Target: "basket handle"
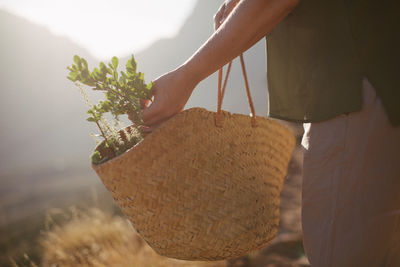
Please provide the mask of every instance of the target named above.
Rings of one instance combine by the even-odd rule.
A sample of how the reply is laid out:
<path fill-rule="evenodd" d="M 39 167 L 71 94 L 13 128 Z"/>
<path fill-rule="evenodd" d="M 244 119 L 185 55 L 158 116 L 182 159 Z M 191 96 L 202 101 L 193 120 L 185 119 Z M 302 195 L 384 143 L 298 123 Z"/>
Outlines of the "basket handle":
<path fill-rule="evenodd" d="M 223 87 L 222 85 L 223 67 L 218 70 L 218 100 L 217 111 L 215 119 L 215 123 L 217 127 L 222 127 L 222 114 L 221 109 L 224 96 L 227 83 L 227 81 L 230 71 L 232 63 L 232 60 L 228 65 L 227 72 L 225 76 Z M 256 127 L 257 125 L 255 110 L 250 92 L 249 84 L 248 82 L 246 70 L 244 61 L 243 54 L 241 54 L 240 57 L 241 66 L 246 88 L 246 91 L 251 112 L 250 117 L 251 115 L 251 123 L 252 127 Z"/>

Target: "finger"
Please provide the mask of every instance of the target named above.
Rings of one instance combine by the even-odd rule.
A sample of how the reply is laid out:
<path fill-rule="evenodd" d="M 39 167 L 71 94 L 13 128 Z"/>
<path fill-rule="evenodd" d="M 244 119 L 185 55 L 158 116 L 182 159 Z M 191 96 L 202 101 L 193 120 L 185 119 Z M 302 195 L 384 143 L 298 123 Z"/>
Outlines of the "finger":
<path fill-rule="evenodd" d="M 152 87 L 151 98 L 149 99 L 149 103 L 146 103 L 147 105 L 142 106 L 142 116 L 144 125 L 148 125 L 148 126 L 157 121 L 157 119 L 156 117 L 158 112 L 157 107 L 157 103 L 156 105 L 154 101 L 155 101 L 157 88 L 156 84 Z"/>
<path fill-rule="evenodd" d="M 157 129 L 161 126 L 172 117 L 168 117 L 159 122 L 149 127 L 150 126 L 144 126 L 142 129 L 143 132 L 147 134 L 152 132 Z"/>
<path fill-rule="evenodd" d="M 221 6 L 217 12 L 214 17 L 214 29 L 217 30 L 221 24 L 222 18 L 223 20 L 223 14 L 224 16 L 226 4 L 225 3 L 222 5 Z"/>
<path fill-rule="evenodd" d="M 214 19 L 214 28 L 215 32 L 219 27 L 220 25 L 220 21 L 222 17 L 222 15 L 218 16 L 215 16 Z"/>
<path fill-rule="evenodd" d="M 166 112 L 162 111 L 157 105 L 158 104 L 154 103 L 147 108 L 143 109 L 143 119 L 144 125 L 150 127 L 158 123 L 163 120 L 167 117 Z"/>

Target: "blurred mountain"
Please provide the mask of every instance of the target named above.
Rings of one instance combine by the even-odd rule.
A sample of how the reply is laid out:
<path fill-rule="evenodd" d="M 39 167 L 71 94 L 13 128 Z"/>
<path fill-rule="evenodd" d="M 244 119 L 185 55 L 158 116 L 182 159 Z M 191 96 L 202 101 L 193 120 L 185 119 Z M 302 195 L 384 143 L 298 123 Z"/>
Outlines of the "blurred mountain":
<path fill-rule="evenodd" d="M 0 46 L 0 88 L 1 92 L 0 105 L 0 160 L 0 169 L 20 169 L 39 164 L 63 164 L 66 159 L 75 157 L 87 159 L 88 153 L 93 145 L 88 134 L 93 131 L 85 120 L 86 107 L 79 94 L 70 81 L 66 79 L 67 72 L 66 66 L 71 64 L 73 54 L 80 54 L 94 64 L 94 60 L 89 53 L 68 39 L 52 35 L 46 28 L 31 24 L 26 20 L 4 12 L 0 10 L 0 34 L 2 38 Z"/>
<path fill-rule="evenodd" d="M 66 77 L 67 73 L 66 66 L 71 64 L 73 55 L 77 54 L 87 59 L 91 67 L 98 63 L 89 53 L 65 37 L 55 36 L 45 28 L 32 24 L 26 20 L 0 10 L 0 34 L 2 38 L 0 45 L 0 124 L 0 174 L 37 165 L 52 168 L 62 168 L 66 165 L 80 163 L 89 167 L 88 157 L 95 145 L 88 133 L 96 131 L 95 127 L 85 121 L 87 108 L 78 91 Z M 175 38 L 160 40 L 145 50 L 135 54 L 140 70 L 146 74 L 146 80 L 152 79 L 176 67 L 187 59 L 213 32 L 213 15 L 223 1 L 207 0 L 200 0 Z M 263 39 L 245 54 L 250 83 L 258 114 L 265 115 L 267 108 L 267 99 L 265 71 L 265 47 Z M 240 69 L 237 62 L 233 66 L 223 108 L 234 112 L 249 113 L 247 101 Z M 198 86 L 188 103 L 188 107 L 199 106 L 215 111 L 216 105 L 216 79 L 214 74 Z M 119 61 L 124 64 L 130 55 Z"/>

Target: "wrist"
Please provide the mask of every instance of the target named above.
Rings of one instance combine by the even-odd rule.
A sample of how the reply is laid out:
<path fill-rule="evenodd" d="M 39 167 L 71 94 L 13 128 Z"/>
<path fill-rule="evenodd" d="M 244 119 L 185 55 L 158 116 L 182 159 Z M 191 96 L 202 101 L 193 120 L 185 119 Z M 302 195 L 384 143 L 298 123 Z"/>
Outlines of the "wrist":
<path fill-rule="evenodd" d="M 202 77 L 201 73 L 197 67 L 196 69 L 196 64 L 192 64 L 189 59 L 175 70 L 179 73 L 179 78 L 184 80 L 185 82 L 184 83 L 190 86 L 187 87 L 189 88 L 193 88 L 205 78 L 206 77 Z"/>

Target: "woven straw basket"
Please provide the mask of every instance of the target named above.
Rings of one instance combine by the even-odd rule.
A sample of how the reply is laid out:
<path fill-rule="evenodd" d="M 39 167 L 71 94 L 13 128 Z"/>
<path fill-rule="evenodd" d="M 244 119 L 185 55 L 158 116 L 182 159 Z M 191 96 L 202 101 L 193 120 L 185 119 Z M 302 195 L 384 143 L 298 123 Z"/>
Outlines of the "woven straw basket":
<path fill-rule="evenodd" d="M 287 129 L 275 121 L 260 117 L 252 117 L 221 111 L 222 98 L 226 83 L 221 93 L 222 70 L 219 74 L 219 90 L 218 112 L 211 112 L 201 108 L 193 108 L 179 113 L 149 135 L 140 143 L 122 155 L 107 162 L 93 167 L 117 203 L 139 233 L 155 251 L 164 256 L 187 260 L 218 260 L 237 257 L 263 246 L 276 235 L 279 221 L 279 212 L 280 194 L 295 141 L 292 133 Z M 248 89 L 247 79 L 245 75 L 246 84 Z"/>

